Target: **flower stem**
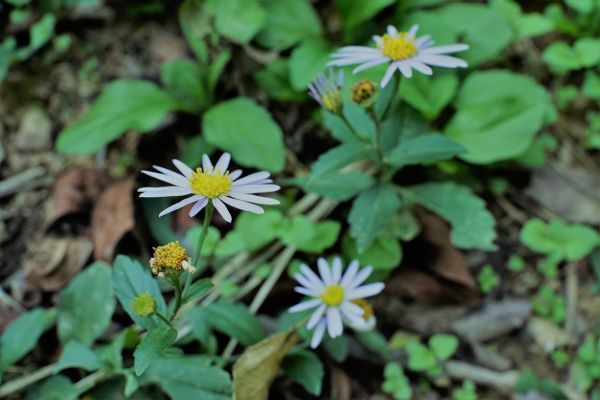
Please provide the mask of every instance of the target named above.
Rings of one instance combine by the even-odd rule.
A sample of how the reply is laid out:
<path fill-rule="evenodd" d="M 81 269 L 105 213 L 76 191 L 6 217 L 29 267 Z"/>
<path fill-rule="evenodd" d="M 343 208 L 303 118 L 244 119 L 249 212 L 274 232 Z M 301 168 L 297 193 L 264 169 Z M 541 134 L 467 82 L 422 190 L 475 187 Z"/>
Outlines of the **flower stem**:
<path fill-rule="evenodd" d="M 192 260 L 192 265 L 199 269 L 199 265 L 201 257 L 201 251 L 208 234 L 208 232 L 212 218 L 214 207 L 211 201 L 209 201 L 205 209 L 205 215 L 201 232 L 196 246 L 196 250 L 194 258 Z M 192 282 L 193 277 L 192 273 L 188 272 L 184 288 L 182 293 L 186 293 L 188 289 Z"/>
<path fill-rule="evenodd" d="M 11 394 L 17 392 L 34 383 L 38 381 L 56 373 L 56 363 L 54 363 L 41 368 L 31 373 L 24 375 L 19 378 L 10 381 L 1 386 L 0 387 L 0 399 Z"/>
<path fill-rule="evenodd" d="M 181 282 L 179 278 L 179 276 L 175 277 L 170 280 L 175 290 L 176 299 L 175 300 L 175 305 L 173 313 L 169 319 L 169 321 L 173 321 L 182 303 L 182 291 Z"/>
<path fill-rule="evenodd" d="M 170 326 L 172 327 L 171 321 L 168 319 L 163 315 L 159 312 L 157 310 L 154 314 Z"/>

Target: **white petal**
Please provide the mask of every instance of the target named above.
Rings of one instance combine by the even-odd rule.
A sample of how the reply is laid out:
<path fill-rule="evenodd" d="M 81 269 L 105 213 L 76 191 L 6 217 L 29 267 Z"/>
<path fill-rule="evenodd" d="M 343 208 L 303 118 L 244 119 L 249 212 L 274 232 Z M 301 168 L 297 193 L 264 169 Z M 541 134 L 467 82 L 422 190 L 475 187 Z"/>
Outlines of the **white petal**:
<path fill-rule="evenodd" d="M 330 285 L 334 283 L 332 279 L 331 272 L 329 266 L 327 262 L 324 258 L 318 258 L 317 263 L 321 278 L 325 285 Z"/>
<path fill-rule="evenodd" d="M 407 33 L 410 38 L 413 39 L 414 39 L 417 32 L 419 28 L 420 27 L 416 24 L 412 26 Z"/>
<path fill-rule="evenodd" d="M 324 285 L 323 282 L 318 275 L 314 272 L 305 264 L 301 264 L 300 267 L 301 272 L 312 282 L 320 284 L 321 288 L 324 289 Z"/>
<path fill-rule="evenodd" d="M 372 272 L 372 267 L 368 266 L 367 266 L 360 270 L 350 284 L 347 286 L 349 289 L 354 288 L 358 286 L 362 283 L 369 277 Z"/>
<path fill-rule="evenodd" d="M 429 66 L 416 60 L 410 60 L 410 66 L 416 70 L 426 75 L 432 75 L 433 71 Z"/>
<path fill-rule="evenodd" d="M 326 318 L 327 316 L 327 323 L 328 333 L 331 338 L 334 338 L 341 335 L 343 332 L 343 325 L 341 315 L 338 307 L 328 308 Z"/>
<path fill-rule="evenodd" d="M 321 300 L 319 299 L 312 299 L 314 300 L 310 300 L 302 302 L 290 308 L 289 309 L 288 311 L 292 313 L 298 312 L 310 309 L 322 304 Z"/>
<path fill-rule="evenodd" d="M 355 315 L 360 316 L 364 315 L 364 311 L 361 307 L 354 303 L 350 301 L 344 301 L 341 307 L 343 311 L 354 314 Z"/>
<path fill-rule="evenodd" d="M 356 325 L 360 325 L 364 324 L 364 318 L 361 316 L 348 310 L 348 308 L 344 307 L 344 305 L 343 304 L 341 308 L 342 316 L 342 317 L 348 319 L 351 323 L 352 324 Z"/>
<path fill-rule="evenodd" d="M 172 160 L 173 163 L 182 174 L 187 178 L 188 178 L 192 175 L 194 171 L 189 167 L 179 160 L 175 159 Z"/>
<path fill-rule="evenodd" d="M 219 199 L 225 203 L 229 205 L 238 209 L 251 212 L 257 214 L 264 214 L 264 209 L 257 205 L 244 201 L 225 196 L 220 196 Z"/>
<path fill-rule="evenodd" d="M 312 290 L 316 293 L 318 292 L 322 292 L 324 288 L 321 282 L 319 281 L 312 281 L 303 274 L 302 273 L 298 273 L 294 275 L 294 279 L 303 286 L 307 288 L 308 289 Z"/>
<path fill-rule="evenodd" d="M 346 54 L 367 53 L 371 53 L 376 52 L 379 50 L 377 49 L 372 47 L 366 46 L 346 46 L 341 48 L 333 55 Z"/>
<path fill-rule="evenodd" d="M 392 62 L 388 67 L 381 82 L 381 86 L 382 88 L 386 86 L 390 79 L 392 78 L 393 74 L 398 67 L 398 62 Z"/>
<path fill-rule="evenodd" d="M 376 66 L 384 63 L 389 62 L 389 58 L 382 56 L 382 57 L 362 64 L 355 68 L 351 73 L 355 74 L 362 71 Z"/>
<path fill-rule="evenodd" d="M 332 265 L 332 279 L 334 283 L 338 283 L 340 281 L 342 268 L 342 263 L 341 258 L 337 256 L 333 258 Z"/>
<path fill-rule="evenodd" d="M 392 25 L 388 25 L 387 28 L 387 34 L 390 36 L 396 36 L 398 33 L 397 29 L 393 26 Z"/>
<path fill-rule="evenodd" d="M 312 297 L 316 297 L 317 295 L 316 291 L 315 291 L 311 289 L 300 286 L 296 286 L 294 289 L 295 292 L 308 296 Z"/>
<path fill-rule="evenodd" d="M 206 154 L 204 154 L 202 158 L 202 168 L 205 173 L 212 173 L 213 169 L 213 166 L 208 155 Z"/>
<path fill-rule="evenodd" d="M 446 54 L 458 52 L 463 51 L 469 49 L 469 45 L 465 44 L 452 44 L 448 45 L 444 45 L 432 47 L 425 49 L 421 50 L 420 54 Z"/>
<path fill-rule="evenodd" d="M 208 203 L 208 199 L 206 198 L 202 198 L 193 206 L 189 213 L 189 217 L 193 217 L 199 213 Z"/>
<path fill-rule="evenodd" d="M 327 66 L 338 66 L 338 67 L 364 63 L 364 62 L 368 62 L 381 57 L 382 53 L 380 51 L 371 55 L 355 56 L 350 56 L 333 60 L 327 63 Z"/>
<path fill-rule="evenodd" d="M 316 325 L 322 318 L 327 308 L 326 304 L 321 304 L 314 312 L 311 316 L 307 323 L 306 328 L 311 329 L 316 326 Z M 315 300 L 320 302 L 320 299 Z"/>
<path fill-rule="evenodd" d="M 229 153 L 225 152 L 221 156 L 217 162 L 214 169 L 216 173 L 222 175 L 226 172 L 230 162 L 231 157 Z"/>
<path fill-rule="evenodd" d="M 212 203 L 216 209 L 226 222 L 231 222 L 232 220 L 231 214 L 229 212 L 227 208 L 223 202 L 217 198 L 213 198 L 215 199 L 212 199 Z"/>
<path fill-rule="evenodd" d="M 344 274 L 341 280 L 340 284 L 344 287 L 348 287 L 350 283 L 354 280 L 355 277 L 359 267 L 359 263 L 357 260 L 353 260 L 349 265 Z"/>
<path fill-rule="evenodd" d="M 159 215 L 159 217 L 161 217 L 169 213 L 179 209 L 197 201 L 202 199 L 204 197 L 199 195 L 195 195 L 185 199 L 170 206 L 163 210 Z"/>
<path fill-rule="evenodd" d="M 260 171 L 262 172 L 257 172 L 249 175 L 245 177 L 233 182 L 233 186 L 236 186 L 251 183 L 265 179 L 267 179 L 270 175 L 270 173 L 265 171 Z"/>
<path fill-rule="evenodd" d="M 234 193 L 229 193 L 229 196 L 237 199 L 258 204 L 272 205 L 276 205 L 280 204 L 280 201 L 276 199 L 248 194 L 240 193 Z"/>
<path fill-rule="evenodd" d="M 351 300 L 364 298 L 376 295 L 382 291 L 384 287 L 384 283 L 379 282 L 369 284 L 350 290 L 347 294 L 347 298 Z"/>
<path fill-rule="evenodd" d="M 433 44 L 433 39 L 432 41 L 431 35 L 424 35 L 414 40 L 414 44 L 417 48 L 421 50 L 426 48 Z"/>
<path fill-rule="evenodd" d="M 182 196 L 192 194 L 192 188 L 185 188 L 173 186 L 168 187 L 152 188 L 153 190 L 146 190 L 142 193 L 141 193 L 139 197 L 144 198 L 165 197 L 178 196 Z M 147 187 L 142 189 L 148 189 Z"/>
<path fill-rule="evenodd" d="M 322 319 L 317 325 L 315 329 L 312 337 L 310 346 L 314 349 L 315 348 L 319 345 L 323 337 L 325 330 L 327 324 L 325 319 Z"/>
<path fill-rule="evenodd" d="M 242 174 L 242 170 L 240 169 L 238 169 L 229 174 L 230 180 L 231 178 L 233 182 L 234 181 Z"/>
<path fill-rule="evenodd" d="M 412 76 L 412 70 L 408 60 L 403 60 L 398 63 L 398 68 L 402 74 L 404 76 L 407 78 L 411 78 Z"/>
<path fill-rule="evenodd" d="M 189 186 L 189 181 L 183 177 L 179 175 L 175 176 L 168 175 L 146 170 L 141 170 L 144 174 L 167 183 L 177 186 Z"/>
<path fill-rule="evenodd" d="M 461 59 L 455 57 L 442 55 L 432 54 L 420 54 L 414 58 L 419 61 L 430 65 L 451 68 L 464 67 L 468 66 L 467 62 Z"/>
<path fill-rule="evenodd" d="M 253 185 L 241 185 L 236 187 L 232 187 L 231 193 L 237 192 L 235 193 L 264 193 L 277 191 L 281 188 L 277 185 L 271 184 Z"/>
<path fill-rule="evenodd" d="M 153 165 L 154 168 L 163 174 L 175 177 L 181 177 L 185 179 L 185 176 L 182 175 L 174 171 L 170 170 L 166 168 L 155 165 Z"/>

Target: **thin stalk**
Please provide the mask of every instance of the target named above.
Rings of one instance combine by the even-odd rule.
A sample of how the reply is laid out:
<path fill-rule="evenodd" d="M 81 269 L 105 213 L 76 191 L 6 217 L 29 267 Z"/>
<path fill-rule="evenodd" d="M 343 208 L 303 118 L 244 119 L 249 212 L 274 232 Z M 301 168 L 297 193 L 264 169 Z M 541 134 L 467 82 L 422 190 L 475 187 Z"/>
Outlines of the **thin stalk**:
<path fill-rule="evenodd" d="M 573 337 L 576 335 L 577 308 L 578 290 L 578 276 L 577 271 L 578 263 L 574 262 L 567 265 L 566 286 L 566 294 L 567 310 L 566 323 L 565 327 L 567 332 Z"/>
<path fill-rule="evenodd" d="M 214 207 L 211 201 L 209 201 L 205 209 L 205 216 L 201 233 L 196 247 L 196 251 L 194 259 L 192 261 L 192 265 L 199 265 L 200 260 L 201 256 L 201 252 L 202 248 L 207 236 L 214 209 Z"/>
<path fill-rule="evenodd" d="M 182 304 L 182 291 L 181 282 L 179 278 L 179 276 L 175 277 L 170 280 L 175 290 L 176 299 L 175 300 L 175 305 L 173 313 L 169 319 L 169 321 L 173 321 Z"/>
<path fill-rule="evenodd" d="M 163 315 L 159 312 L 155 312 L 155 315 L 165 322 L 168 325 L 172 327 L 171 321 L 168 319 Z"/>
<path fill-rule="evenodd" d="M 83 392 L 84 393 L 93 387 L 100 381 L 108 378 L 110 375 L 104 371 L 99 370 L 85 377 L 79 381 L 74 385 L 77 391 L 80 396 Z"/>
<path fill-rule="evenodd" d="M 37 370 L 29 374 L 24 375 L 19 378 L 10 381 L 1 386 L 0 387 L 0 398 L 4 397 L 19 391 L 36 382 L 43 379 L 56 373 L 56 363 L 53 363 Z"/>

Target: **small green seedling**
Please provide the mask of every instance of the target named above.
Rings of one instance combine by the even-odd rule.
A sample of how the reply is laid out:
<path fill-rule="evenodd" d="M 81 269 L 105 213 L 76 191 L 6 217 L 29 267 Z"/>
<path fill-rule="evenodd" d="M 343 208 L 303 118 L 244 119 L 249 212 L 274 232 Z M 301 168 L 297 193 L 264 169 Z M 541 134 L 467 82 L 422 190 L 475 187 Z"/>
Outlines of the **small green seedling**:
<path fill-rule="evenodd" d="M 512 255 L 509 259 L 507 265 L 509 270 L 516 272 L 522 271 L 525 267 L 525 262 L 522 257 L 521 257 L 517 255 Z"/>
<path fill-rule="evenodd" d="M 457 389 L 452 392 L 452 396 L 453 400 L 479 400 L 476 392 L 476 387 L 473 381 L 469 380 L 465 380 L 461 388 Z"/>
<path fill-rule="evenodd" d="M 387 364 L 384 370 L 384 375 L 385 379 L 382 385 L 382 390 L 392 396 L 396 400 L 410 400 L 412 397 L 412 388 L 408 379 L 404 373 L 404 371 L 400 364 L 393 362 Z"/>
<path fill-rule="evenodd" d="M 424 372 L 431 377 L 437 377 L 443 374 L 442 363 L 450 358 L 458 348 L 459 342 L 455 336 L 446 334 L 435 334 L 428 340 L 429 347 L 415 340 L 407 344 L 406 349 L 409 361 L 408 368 L 414 371 Z"/>
<path fill-rule="evenodd" d="M 549 286 L 542 286 L 533 301 L 533 309 L 536 314 L 550 319 L 557 324 L 561 324 L 566 318 L 566 307 L 565 298 L 557 293 Z"/>
<path fill-rule="evenodd" d="M 491 292 L 500 282 L 500 278 L 495 272 L 493 268 L 490 264 L 486 264 L 483 268 L 478 275 L 478 280 L 481 291 L 486 294 Z"/>
<path fill-rule="evenodd" d="M 561 369 L 569 363 L 569 357 L 568 353 L 563 350 L 559 349 L 554 351 L 551 354 L 551 358 L 554 364 L 557 368 Z"/>
<path fill-rule="evenodd" d="M 571 366 L 570 373 L 570 378 L 576 388 L 582 392 L 587 392 L 596 384 L 600 381 L 600 340 L 592 334 L 589 334 L 579 348 L 577 353 L 577 357 Z"/>

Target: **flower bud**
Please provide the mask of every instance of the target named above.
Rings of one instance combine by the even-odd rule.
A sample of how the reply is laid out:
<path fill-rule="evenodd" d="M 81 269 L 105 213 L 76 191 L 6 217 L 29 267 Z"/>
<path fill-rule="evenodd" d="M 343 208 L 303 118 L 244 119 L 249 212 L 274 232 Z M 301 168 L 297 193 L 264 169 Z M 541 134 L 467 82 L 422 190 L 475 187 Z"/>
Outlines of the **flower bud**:
<path fill-rule="evenodd" d="M 146 317 L 150 316 L 155 313 L 156 309 L 156 303 L 154 299 L 150 293 L 145 292 L 139 295 L 132 301 L 131 306 L 135 314 L 140 315 L 138 316 Z"/>
<path fill-rule="evenodd" d="M 353 85 L 351 89 L 352 95 L 352 100 L 356 103 L 363 106 L 370 106 L 375 100 L 377 96 L 376 95 L 377 90 L 376 86 L 372 81 L 368 80 L 364 80 Z"/>

